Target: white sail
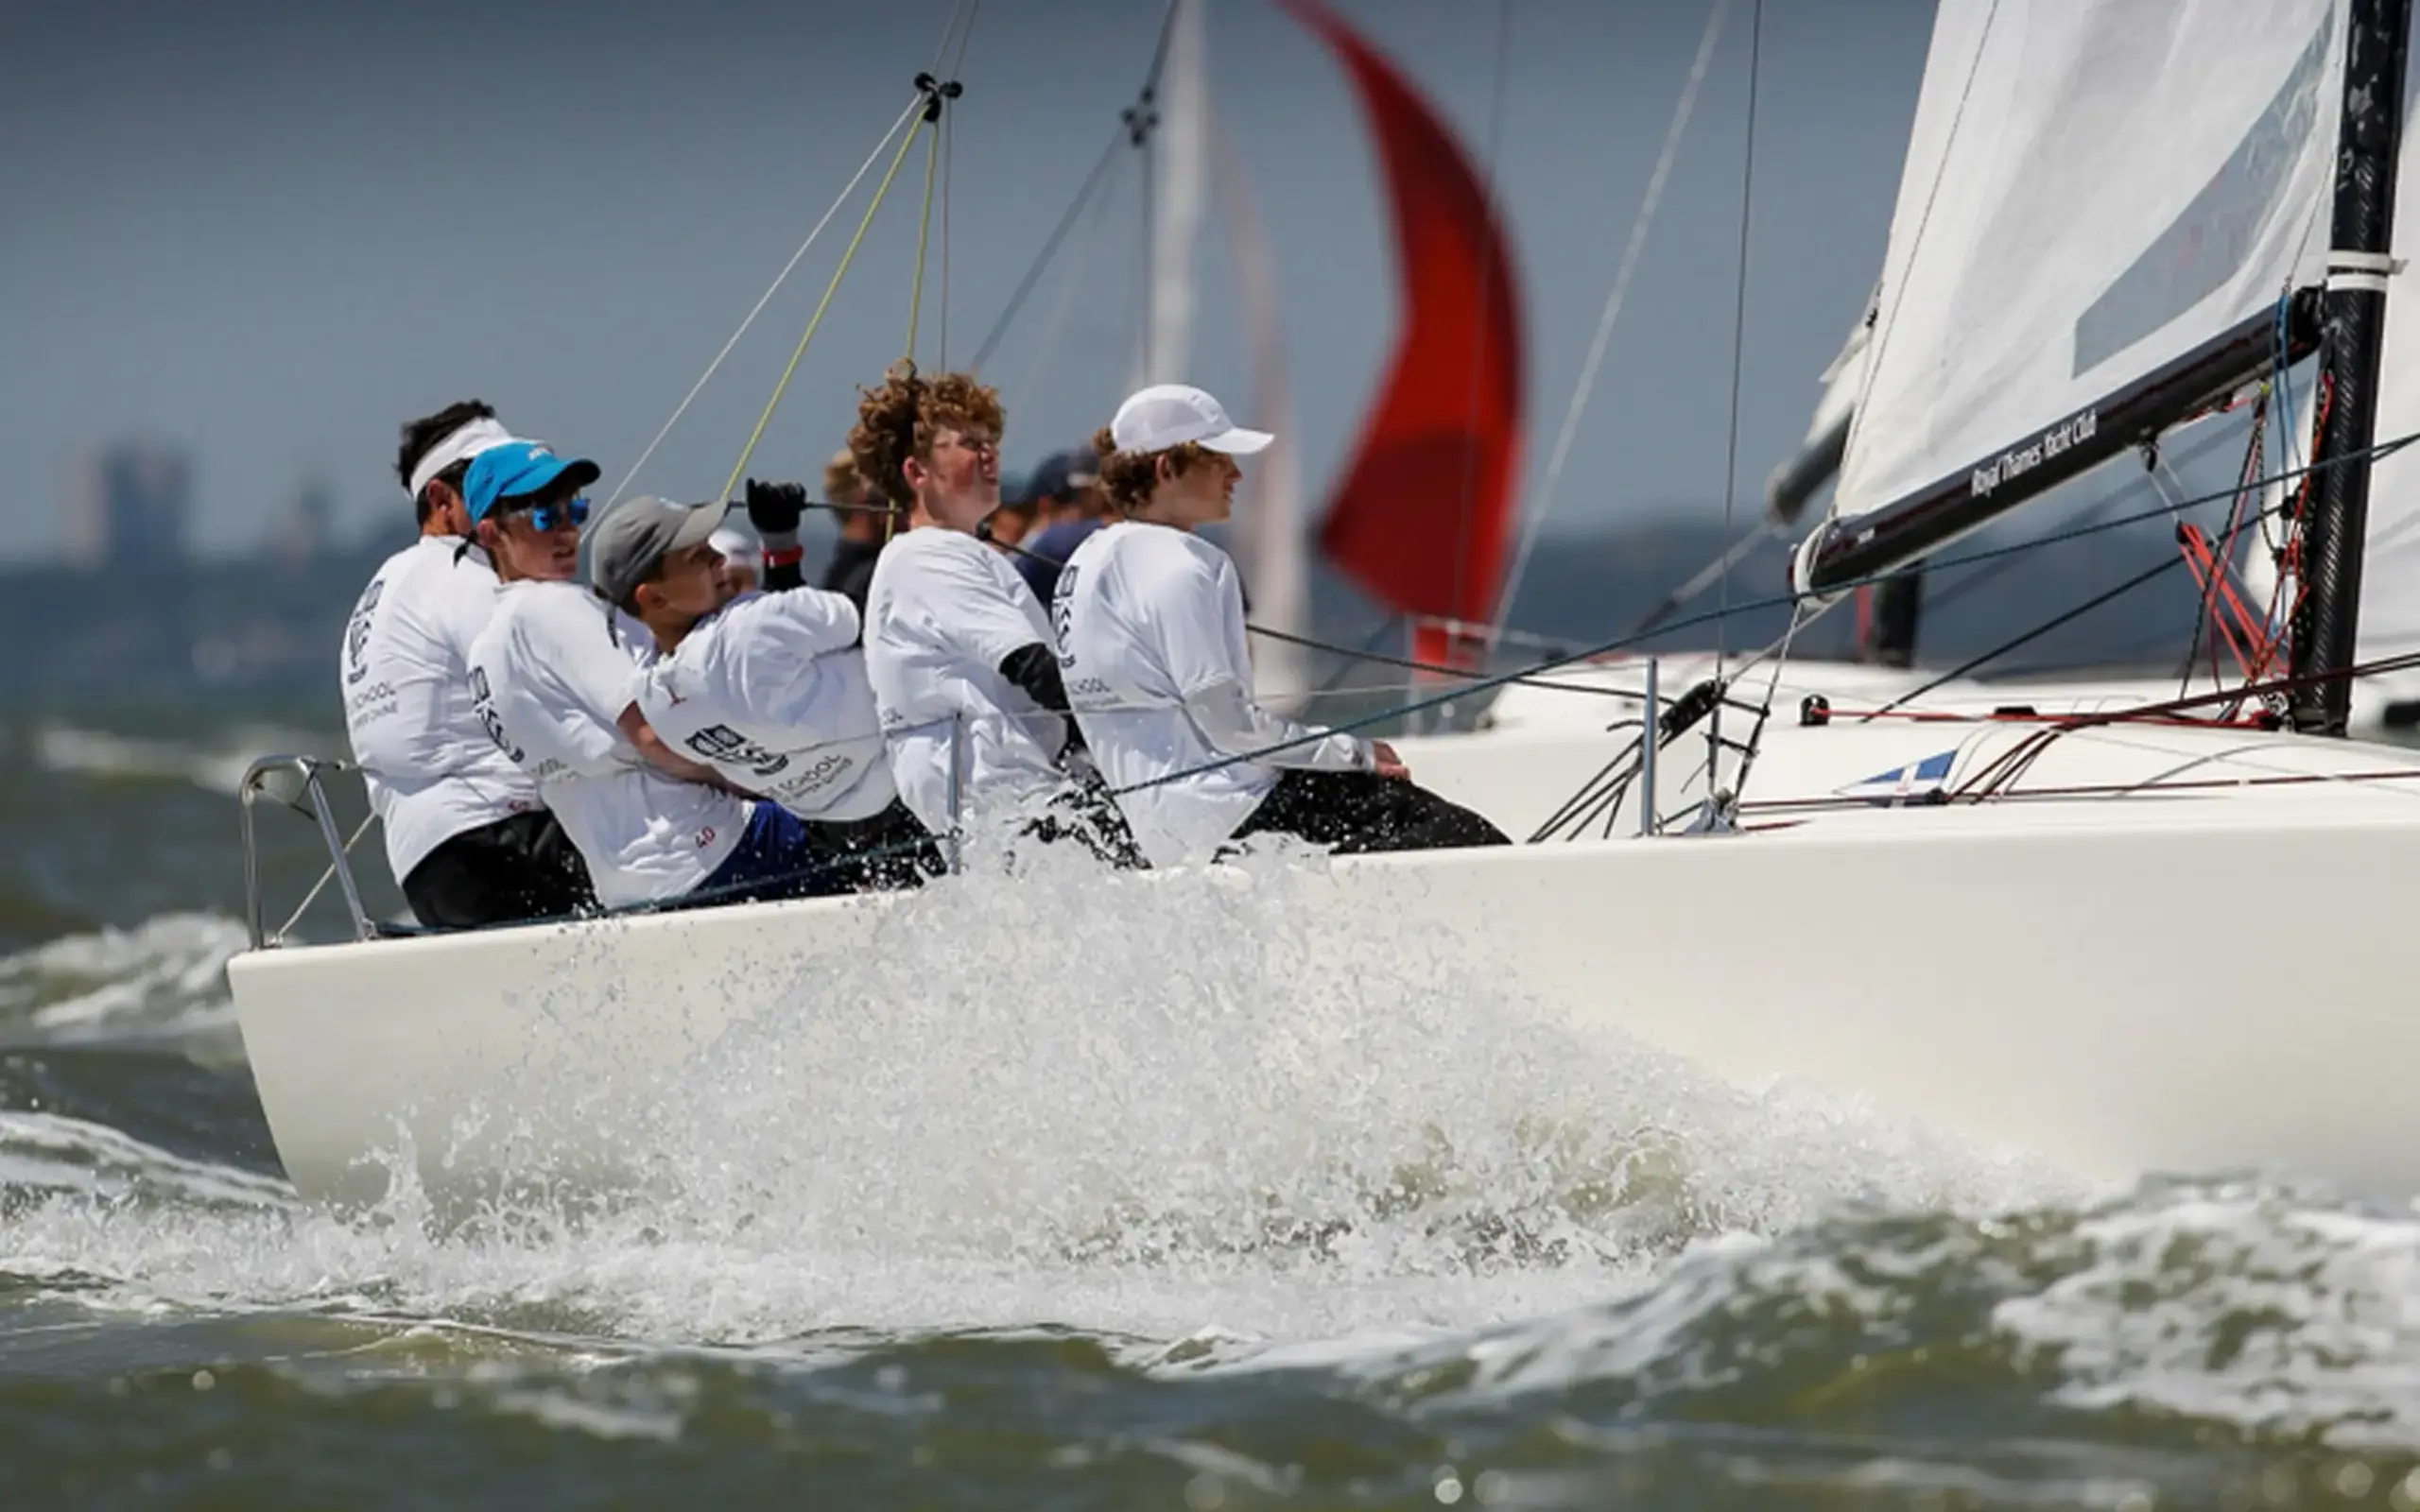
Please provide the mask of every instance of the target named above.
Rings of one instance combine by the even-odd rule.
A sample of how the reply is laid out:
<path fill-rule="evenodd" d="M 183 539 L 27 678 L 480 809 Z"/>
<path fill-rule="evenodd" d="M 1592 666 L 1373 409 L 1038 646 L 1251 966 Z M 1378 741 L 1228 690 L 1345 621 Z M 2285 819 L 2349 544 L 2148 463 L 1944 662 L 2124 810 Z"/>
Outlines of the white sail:
<path fill-rule="evenodd" d="M 1206 155 L 1210 124 L 1205 0 L 1177 0 L 1159 93 L 1159 121 L 1152 215 L 1151 276 L 1143 369 L 1137 384 L 1189 381 L 1190 339 L 1196 301 L 1194 262 L 1206 194 Z"/>
<path fill-rule="evenodd" d="M 1886 256 L 1878 321 L 1836 496 L 1835 514 L 1853 518 L 1962 472 L 1987 491 L 2078 437 L 2060 423 L 2092 424 L 2092 405 L 2267 308 L 2323 271 L 2343 34 L 2341 0 L 1941 0 Z"/>
<path fill-rule="evenodd" d="M 1254 626 L 1294 635 L 1309 634 L 1309 581 L 1297 435 L 1291 412 L 1274 254 L 1241 162 L 1225 133 L 1213 125 L 1216 194 L 1229 246 L 1252 365 L 1250 423 L 1273 431 L 1277 439 L 1256 457 L 1243 484 L 1243 500 L 1236 522 L 1236 557 L 1251 597 Z M 1256 693 L 1270 707 L 1295 713 L 1312 686 L 1305 649 L 1262 636 L 1252 645 Z"/>
<path fill-rule="evenodd" d="M 2381 455 L 2372 466 L 2364 561 L 2357 625 L 2356 662 L 2364 663 L 2420 652 L 2420 445 Z M 2374 428 L 2375 442 L 2383 445 L 2420 432 L 2420 270 L 2407 265 L 2420 248 L 2420 147 L 2407 120 L 2399 155 L 2397 197 L 2391 240 L 2392 256 L 2408 262 L 2389 278 Z M 2380 706 L 2420 700 L 2420 668 L 2361 679 L 2355 684 L 2356 720 L 2370 725 Z"/>

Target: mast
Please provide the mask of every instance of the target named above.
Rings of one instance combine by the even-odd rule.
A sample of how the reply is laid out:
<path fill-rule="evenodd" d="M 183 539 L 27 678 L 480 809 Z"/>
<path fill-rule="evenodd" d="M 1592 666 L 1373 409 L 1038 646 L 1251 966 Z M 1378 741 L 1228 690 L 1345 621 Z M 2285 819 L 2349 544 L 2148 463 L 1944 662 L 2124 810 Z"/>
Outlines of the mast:
<path fill-rule="evenodd" d="M 2314 459 L 2324 467 L 2302 543 L 2308 590 L 2293 625 L 2290 713 L 2297 730 L 2342 736 L 2348 723 L 2351 689 L 2345 671 L 2355 664 L 2357 626 L 2369 502 L 2371 466 L 2390 257 L 2411 0 L 2350 0 L 2325 315 L 2328 342 L 2329 409 Z"/>
<path fill-rule="evenodd" d="M 1204 211 L 1210 122 L 1204 0 L 1176 0 L 1157 106 L 1155 138 L 1144 149 L 1147 171 L 1145 254 L 1149 274 L 1144 347 L 1134 386 L 1186 381 L 1196 302 L 1195 255 Z"/>

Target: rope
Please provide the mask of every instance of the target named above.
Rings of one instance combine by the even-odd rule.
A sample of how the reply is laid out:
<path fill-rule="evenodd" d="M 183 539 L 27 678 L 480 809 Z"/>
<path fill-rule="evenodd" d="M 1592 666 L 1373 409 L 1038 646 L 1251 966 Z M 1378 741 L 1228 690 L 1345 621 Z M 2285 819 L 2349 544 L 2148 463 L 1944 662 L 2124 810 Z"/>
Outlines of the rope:
<path fill-rule="evenodd" d="M 927 136 L 927 163 L 912 280 L 905 355 L 912 363 L 915 359 L 927 250 L 939 168 L 941 131 L 937 129 Z M 934 107 L 938 111 L 938 96 Z"/>
<path fill-rule="evenodd" d="M 1625 304 L 1628 289 L 1657 212 L 1684 134 L 1710 62 L 1730 0 L 1713 0 L 1704 32 L 1643 198 L 1582 368 L 1581 377 L 1560 428 L 1534 504 L 1524 509 L 1521 536 L 1498 602 L 1495 622 L 1499 627 L 1509 614 L 1557 488 L 1603 362 L 1615 324 Z"/>
<path fill-rule="evenodd" d="M 729 499 L 739 482 L 808 345 L 825 315 L 899 169 L 924 124 L 920 113 L 894 155 L 784 371 L 718 496 Z"/>
<path fill-rule="evenodd" d="M 604 507 L 610 509 L 622 496 L 756 319 L 898 133 L 908 125 L 923 104 L 921 93 L 900 114 L 734 332 L 615 488 Z"/>

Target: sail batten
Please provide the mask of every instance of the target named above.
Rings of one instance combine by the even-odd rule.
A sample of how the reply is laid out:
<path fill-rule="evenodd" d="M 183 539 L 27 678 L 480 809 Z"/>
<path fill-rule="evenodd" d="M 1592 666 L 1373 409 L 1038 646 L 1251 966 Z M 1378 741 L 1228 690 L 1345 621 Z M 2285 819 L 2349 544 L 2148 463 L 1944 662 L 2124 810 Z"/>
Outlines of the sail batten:
<path fill-rule="evenodd" d="M 1802 558 L 1802 587 L 1862 575 L 1937 548 L 1945 518 L 1970 528 L 2200 406 L 2276 358 L 2273 336 L 2289 296 L 2320 281 L 2344 38 L 2342 0 L 2065 0 L 2054 6 L 1941 0 L 1886 257 L 1870 365 L 1836 487 L 1832 532 L 1861 542 L 1853 572 L 1827 547 Z M 1925 525 L 1893 552 L 1888 539 L 1911 520 Z"/>

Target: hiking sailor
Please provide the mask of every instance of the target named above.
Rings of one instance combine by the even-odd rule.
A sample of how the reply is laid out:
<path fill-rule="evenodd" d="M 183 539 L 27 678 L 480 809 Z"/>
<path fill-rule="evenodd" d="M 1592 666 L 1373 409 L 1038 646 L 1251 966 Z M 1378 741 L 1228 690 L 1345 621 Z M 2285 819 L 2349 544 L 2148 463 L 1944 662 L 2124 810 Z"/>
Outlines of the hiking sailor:
<path fill-rule="evenodd" d="M 466 479 L 466 505 L 483 533 L 522 522 L 559 532 L 564 554 L 560 576 L 509 584 L 471 654 L 473 691 L 491 736 L 531 776 L 588 863 L 598 899 L 609 907 L 683 901 L 734 902 L 842 889 L 794 840 L 797 822 L 773 804 L 753 803 L 729 788 L 712 769 L 672 752 L 656 735 L 630 695 L 634 673 L 658 654 L 648 628 L 570 578 L 585 506 L 576 491 L 598 475 L 593 462 L 561 460 L 542 449 L 518 443 L 483 454 Z M 671 549 L 702 543 L 719 522 L 719 508 L 691 510 L 672 533 Z M 597 542 L 609 544 L 622 518 L 644 520 L 679 507 L 632 498 L 598 525 Z"/>
<path fill-rule="evenodd" d="M 977 526 L 998 506 L 998 447 L 1005 416 L 995 391 L 960 372 L 922 380 L 903 364 L 864 397 L 849 442 L 861 478 L 906 511 L 907 529 L 881 553 L 874 570 L 864 621 L 867 665 L 900 795 L 919 819 L 937 835 L 954 833 L 961 816 L 1011 816 L 1039 839 L 1071 836 L 1111 859 L 1132 860 L 1131 841 L 1112 808 L 1069 776 L 1069 759 L 1084 773 L 1046 611 L 1008 558 L 977 539 Z"/>
<path fill-rule="evenodd" d="M 1238 577 L 1227 554 L 1192 533 L 1198 525 L 1227 520 L 1240 470 L 1234 458 L 1266 448 L 1272 436 L 1235 426 L 1215 397 L 1189 386 L 1161 384 L 1132 395 L 1096 441 L 1103 488 L 1120 520 L 1083 539 L 1058 577 L 1053 609 L 1076 719 L 1145 856 L 1156 867 L 1211 857 L 1229 840 L 1277 831 L 1346 852 L 1510 843 L 1492 823 L 1410 782 L 1407 768 L 1386 742 L 1315 730 L 1269 713 L 1254 700 Z"/>
<path fill-rule="evenodd" d="M 340 671 L 349 742 L 382 826 L 389 863 L 414 918 L 426 928 L 461 928 L 569 914 L 595 902 L 583 862 L 528 778 L 497 749 L 481 726 L 467 683 L 467 650 L 493 613 L 499 580 L 486 552 L 465 541 L 472 531 L 459 489 L 475 455 L 511 438 L 487 403 L 470 399 L 404 424 L 395 472 L 415 502 L 420 538 L 384 561 L 359 598 L 346 628 Z"/>
<path fill-rule="evenodd" d="M 914 885 L 920 865 L 936 876 L 943 868 L 932 837 L 897 799 L 858 637 L 858 610 L 842 594 L 797 586 L 774 593 L 738 593 L 715 543 L 722 531 L 696 541 L 696 521 L 723 513 L 720 506 L 684 507 L 647 498 L 616 509 L 600 525 L 591 545 L 593 580 L 600 596 L 645 625 L 660 655 L 637 672 L 630 690 L 643 716 L 667 746 L 717 771 L 729 785 L 786 811 L 800 833 L 791 839 L 838 867 L 845 856 L 866 857 L 845 867 L 849 881 L 870 885 Z M 792 565 L 772 572 L 795 579 Z"/>

